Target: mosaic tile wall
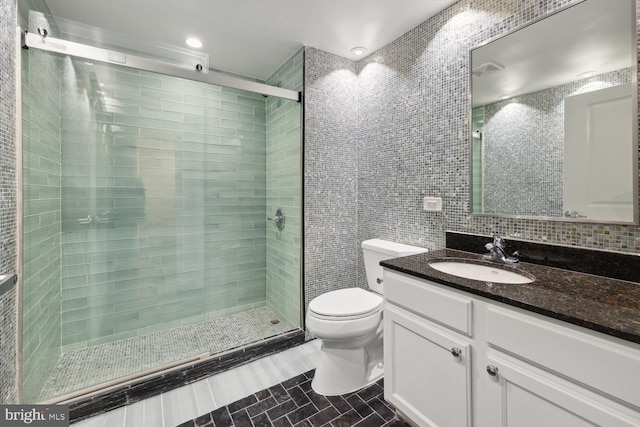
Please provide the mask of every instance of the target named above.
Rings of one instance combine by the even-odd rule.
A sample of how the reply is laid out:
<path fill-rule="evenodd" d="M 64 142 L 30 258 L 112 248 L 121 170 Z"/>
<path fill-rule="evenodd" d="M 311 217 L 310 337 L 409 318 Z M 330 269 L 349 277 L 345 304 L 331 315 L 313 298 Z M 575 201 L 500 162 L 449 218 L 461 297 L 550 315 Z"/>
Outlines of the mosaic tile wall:
<path fill-rule="evenodd" d="M 563 207 L 564 111 L 565 97 L 631 82 L 630 69 L 600 75 L 488 105 L 484 107 L 483 153 L 484 157 L 484 213 L 508 213 L 520 215 L 536 215 L 562 217 L 567 208 Z"/>
<path fill-rule="evenodd" d="M 16 117 L 15 78 L 15 28 L 17 20 L 16 4 L 12 1 L 0 2 L 0 50 L 3 59 L 0 65 L 0 225 L 0 273 L 15 271 L 16 265 L 16 193 L 15 170 L 15 121 Z M 17 346 L 17 320 L 16 287 L 0 294 L 0 373 L 0 403 L 16 403 L 18 397 L 17 370 L 18 351 Z"/>
<path fill-rule="evenodd" d="M 266 188 L 265 183 L 265 100 L 261 95 L 105 64 L 88 65 L 83 61 L 65 61 L 63 85 L 65 96 L 62 111 L 63 151 L 62 236 L 62 352 L 215 318 L 223 315 L 265 305 Z"/>
<path fill-rule="evenodd" d="M 305 54 L 305 152 L 304 165 L 305 187 L 305 248 L 304 252 L 305 298 L 306 304 L 317 295 L 330 290 L 354 286 L 356 282 L 358 242 L 357 229 L 357 128 L 357 77 L 355 63 L 313 48 L 307 48 Z"/>
<path fill-rule="evenodd" d="M 359 223 L 359 240 L 379 236 L 432 248 L 443 247 L 445 229 L 483 232 L 479 224 L 485 221 L 492 231 L 495 227 L 491 219 L 474 219 L 470 218 L 469 164 L 468 50 L 487 40 L 513 29 L 570 2 L 566 1 L 527 1 L 519 2 L 488 0 L 480 1 L 461 0 L 359 63 L 359 99 L 361 123 L 360 134 L 361 144 L 375 145 L 377 150 L 359 150 L 358 162 L 361 183 L 366 182 L 377 192 L 365 190 L 363 184 L 359 186 L 359 204 L 379 213 L 371 216 L 361 212 Z M 423 196 L 443 197 L 443 212 L 424 212 L 421 205 Z M 389 167 L 389 172 L 365 179 L 363 170 Z M 495 229 L 507 236 L 512 230 Z M 381 138 L 377 129 L 386 129 Z M 392 172 L 393 179 L 386 178 Z"/>
<path fill-rule="evenodd" d="M 486 234 L 497 233 L 527 240 L 627 252 L 640 252 L 640 230 L 633 226 L 574 223 L 470 216 L 469 108 L 468 51 L 485 41 L 515 29 L 568 4 L 571 0 L 528 0 L 516 2 L 508 0 L 461 0 L 356 64 L 315 49 L 307 49 L 305 140 L 307 151 L 305 175 L 311 177 L 306 183 L 306 257 L 310 263 L 306 272 L 307 299 L 324 291 L 344 286 L 349 281 L 334 279 L 354 275 L 353 266 L 358 265 L 358 286 L 366 286 L 363 260 L 357 245 L 365 239 L 383 238 L 435 249 L 445 247 L 445 230 Z M 421 209 L 424 196 L 443 197 L 443 212 L 426 212 Z M 335 204 L 345 214 L 332 221 L 323 220 Z M 326 188 L 341 188 L 342 199 L 334 198 Z M 326 81 L 334 81 L 334 87 L 326 85 Z M 357 237 L 352 234 L 353 227 L 357 227 Z M 324 169 L 341 173 L 323 173 Z M 333 120 L 339 114 L 344 120 Z M 340 83 L 335 76 L 344 76 Z"/>
<path fill-rule="evenodd" d="M 22 337 L 23 364 L 22 369 L 23 401 L 33 403 L 60 353 L 60 307 L 61 303 L 60 282 L 60 237 L 61 197 L 60 178 L 61 174 L 60 153 L 61 145 L 59 111 L 61 101 L 60 86 L 60 74 L 61 64 L 60 59 L 43 51 L 22 50 L 23 143 L 23 228 L 23 287 L 22 308 L 23 312 Z M 30 29 L 47 24 L 45 19 L 32 13 Z"/>
<path fill-rule="evenodd" d="M 302 186 L 302 109 L 300 103 L 269 96 L 266 102 L 266 130 L 267 216 L 274 217 L 277 208 L 284 208 L 286 222 L 284 230 L 278 230 L 274 223 L 267 223 L 267 305 L 284 321 L 291 327 L 300 327 L 301 307 Z M 268 84 L 298 91 L 303 89 L 303 66 L 304 54 L 302 50 L 284 63 L 267 81 Z"/>
<path fill-rule="evenodd" d="M 17 403 L 17 341 L 17 320 L 16 287 L 0 296 L 0 320 L 2 327 L 0 330 L 0 370 L 3 374 L 0 378 L 0 403 Z"/>

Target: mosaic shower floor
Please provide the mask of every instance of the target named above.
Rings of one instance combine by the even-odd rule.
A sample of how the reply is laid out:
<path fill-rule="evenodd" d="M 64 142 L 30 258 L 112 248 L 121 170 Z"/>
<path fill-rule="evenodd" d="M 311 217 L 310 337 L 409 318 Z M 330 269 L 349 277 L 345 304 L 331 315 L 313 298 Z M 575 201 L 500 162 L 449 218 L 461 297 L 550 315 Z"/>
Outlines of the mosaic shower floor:
<path fill-rule="evenodd" d="M 78 350 L 62 354 L 42 390 L 39 400 L 45 400 L 49 398 L 79 390 L 114 379 L 144 371 L 206 353 L 217 353 L 289 331 L 292 329 L 283 322 L 272 324 L 271 320 L 278 319 L 268 308 L 263 307 L 200 323 L 122 340 Z"/>

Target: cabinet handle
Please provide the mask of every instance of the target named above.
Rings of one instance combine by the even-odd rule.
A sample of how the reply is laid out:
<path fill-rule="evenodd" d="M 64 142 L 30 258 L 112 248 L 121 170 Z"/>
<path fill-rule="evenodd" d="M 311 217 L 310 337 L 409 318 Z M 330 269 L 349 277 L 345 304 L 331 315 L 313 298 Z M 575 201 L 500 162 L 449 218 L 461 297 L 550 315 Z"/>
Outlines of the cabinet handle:
<path fill-rule="evenodd" d="M 462 350 L 460 348 L 454 347 L 453 346 L 450 351 L 453 356 L 457 358 L 462 354 Z"/>
<path fill-rule="evenodd" d="M 487 365 L 486 370 L 489 375 L 493 377 L 496 377 L 498 374 L 498 367 L 491 365 Z"/>

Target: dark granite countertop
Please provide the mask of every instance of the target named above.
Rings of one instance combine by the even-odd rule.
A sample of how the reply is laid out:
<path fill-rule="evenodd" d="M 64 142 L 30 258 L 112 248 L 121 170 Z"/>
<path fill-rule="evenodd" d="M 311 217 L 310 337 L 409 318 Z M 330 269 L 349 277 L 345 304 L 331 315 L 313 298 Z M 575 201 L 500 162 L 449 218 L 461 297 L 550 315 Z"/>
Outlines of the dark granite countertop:
<path fill-rule="evenodd" d="M 537 280 L 528 284 L 497 284 L 461 278 L 437 271 L 429 266 L 429 261 L 446 258 L 456 258 L 460 260 L 482 260 L 481 255 L 450 249 L 444 249 L 380 262 L 383 267 L 435 282 L 476 295 L 534 312 L 640 344 L 640 283 L 626 281 L 522 262 L 513 267 L 502 265 L 498 267 L 532 274 Z"/>

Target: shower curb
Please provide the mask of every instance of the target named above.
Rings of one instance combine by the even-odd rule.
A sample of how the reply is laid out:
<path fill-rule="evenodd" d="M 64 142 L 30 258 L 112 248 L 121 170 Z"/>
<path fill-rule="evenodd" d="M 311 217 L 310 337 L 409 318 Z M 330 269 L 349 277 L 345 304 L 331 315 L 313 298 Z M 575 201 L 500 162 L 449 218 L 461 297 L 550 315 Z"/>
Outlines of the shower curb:
<path fill-rule="evenodd" d="M 175 369 L 123 385 L 122 387 L 61 403 L 68 404 L 71 424 L 72 423 L 119 408 L 197 381 L 268 355 L 294 347 L 305 342 L 305 333 L 301 330 L 294 331 L 262 340 L 217 356 L 197 361 Z"/>

